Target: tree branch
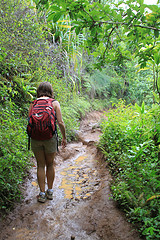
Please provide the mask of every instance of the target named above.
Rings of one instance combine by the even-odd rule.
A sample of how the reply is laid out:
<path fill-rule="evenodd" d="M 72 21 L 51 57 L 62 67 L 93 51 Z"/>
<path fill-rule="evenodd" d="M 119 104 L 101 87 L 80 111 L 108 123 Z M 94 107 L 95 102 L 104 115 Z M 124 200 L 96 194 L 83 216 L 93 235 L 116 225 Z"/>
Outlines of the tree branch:
<path fill-rule="evenodd" d="M 130 24 L 129 26 L 133 27 L 137 27 L 149 29 L 154 30 L 160 31 L 160 29 L 159 29 L 155 27 L 148 26 L 135 24 Z M 118 22 L 103 21 L 102 22 L 100 21 L 96 21 L 99 23 L 104 24 L 108 24 L 123 25 L 128 25 L 128 23 Z"/>
<path fill-rule="evenodd" d="M 95 23 L 95 21 L 91 15 L 83 8 L 83 11 L 91 18 L 94 23 Z"/>

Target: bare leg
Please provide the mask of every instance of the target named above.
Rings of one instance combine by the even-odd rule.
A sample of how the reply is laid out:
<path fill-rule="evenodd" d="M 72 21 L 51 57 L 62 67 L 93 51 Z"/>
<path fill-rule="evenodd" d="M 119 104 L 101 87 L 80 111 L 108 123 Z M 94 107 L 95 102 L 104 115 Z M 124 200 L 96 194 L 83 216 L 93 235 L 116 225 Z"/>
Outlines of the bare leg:
<path fill-rule="evenodd" d="M 45 154 L 43 150 L 41 150 L 39 151 L 34 153 L 35 157 L 37 161 L 37 176 L 38 182 L 40 189 L 41 192 L 45 192 Z"/>
<path fill-rule="evenodd" d="M 48 189 L 52 189 L 55 176 L 54 161 L 54 160 L 56 153 L 47 153 L 45 154 L 46 166 L 46 175 L 47 179 Z"/>

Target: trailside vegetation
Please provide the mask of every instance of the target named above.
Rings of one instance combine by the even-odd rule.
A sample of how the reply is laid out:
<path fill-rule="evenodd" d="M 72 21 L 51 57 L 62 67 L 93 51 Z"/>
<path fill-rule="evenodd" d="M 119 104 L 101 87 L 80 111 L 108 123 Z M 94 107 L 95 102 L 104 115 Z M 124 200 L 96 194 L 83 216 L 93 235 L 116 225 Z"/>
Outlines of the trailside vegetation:
<path fill-rule="evenodd" d="M 160 177 L 160 112 L 159 103 L 155 104 L 148 108 L 143 102 L 141 106 L 135 105 L 126 105 L 124 101 L 120 100 L 114 107 L 105 113 L 107 120 L 102 122 L 101 126 L 103 132 L 100 140 L 99 147 L 103 153 L 110 169 L 113 179 L 112 185 L 111 187 L 113 196 L 126 213 L 131 222 L 135 223 L 136 227 L 146 239 L 160 239 L 160 210 L 159 206 L 160 202 L 160 183 L 159 185 Z"/>
<path fill-rule="evenodd" d="M 23 181 L 23 180 L 26 175 L 30 165 L 30 154 L 27 150 L 27 140 L 25 132 L 25 127 L 27 123 L 25 118 L 22 114 L 23 110 L 18 106 L 10 101 L 6 101 L 3 105 L 0 105 L 0 123 L 1 121 L 0 130 L 0 140 L 1 144 L 0 149 L 0 190 L 1 188 L 0 197 L 0 210 L 4 212 L 9 211 L 14 204 L 20 200 L 22 196 L 21 192 L 22 190 L 22 185 L 20 185 Z"/>
<path fill-rule="evenodd" d="M 38 13 L 45 18 L 46 25 L 50 29 L 52 34 L 53 34 L 54 40 L 63 42 L 62 36 L 67 35 L 66 29 L 67 29 L 70 37 L 78 38 L 83 34 L 81 45 L 85 51 L 95 59 L 93 64 L 96 68 L 100 68 L 105 65 L 106 62 L 111 62 L 120 67 L 122 72 L 125 65 L 126 60 L 131 60 L 137 56 L 140 69 L 152 68 L 153 72 L 153 91 L 160 96 L 160 79 L 158 74 L 159 70 L 158 71 L 160 60 L 159 54 L 160 48 L 159 37 L 160 25 L 159 21 L 160 13 L 160 8 L 156 5 L 150 5 L 144 4 L 144 0 L 138 0 L 114 1 L 110 0 L 102 1 L 74 0 L 76 1 L 65 0 L 55 0 L 54 2 L 50 0 L 34 0 Z M 64 28 L 63 35 L 61 33 Z"/>

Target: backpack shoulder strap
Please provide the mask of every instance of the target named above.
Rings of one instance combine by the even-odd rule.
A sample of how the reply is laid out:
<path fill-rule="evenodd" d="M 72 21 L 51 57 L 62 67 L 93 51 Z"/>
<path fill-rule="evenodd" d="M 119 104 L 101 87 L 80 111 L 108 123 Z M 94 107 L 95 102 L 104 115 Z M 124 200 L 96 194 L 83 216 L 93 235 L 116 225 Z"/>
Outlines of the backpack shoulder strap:
<path fill-rule="evenodd" d="M 52 102 L 56 101 L 56 100 L 52 98 L 48 98 L 50 99 L 47 99 L 48 103 L 52 105 Z"/>
<path fill-rule="evenodd" d="M 48 98 L 50 99 L 46 99 L 51 102 L 56 101 L 56 100 L 52 98 Z"/>
<path fill-rule="evenodd" d="M 33 106 L 37 103 L 37 99 L 36 99 L 32 102 Z"/>
<path fill-rule="evenodd" d="M 30 116 L 33 108 L 35 104 L 35 102 L 36 100 L 35 100 L 30 103 L 30 107 L 29 110 L 30 108 L 29 115 Z"/>

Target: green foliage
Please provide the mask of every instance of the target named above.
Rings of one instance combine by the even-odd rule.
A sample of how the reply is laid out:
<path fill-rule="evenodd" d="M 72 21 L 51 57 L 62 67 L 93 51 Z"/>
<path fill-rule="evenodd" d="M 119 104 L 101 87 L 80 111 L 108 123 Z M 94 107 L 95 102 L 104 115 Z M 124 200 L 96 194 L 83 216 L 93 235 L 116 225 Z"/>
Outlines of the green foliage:
<path fill-rule="evenodd" d="M 89 101 L 91 106 L 91 110 L 102 111 L 110 108 L 111 103 L 107 100 L 109 99 L 89 99 L 91 100 L 87 100 Z"/>
<path fill-rule="evenodd" d="M 152 75 L 147 73 L 146 74 L 142 72 L 138 74 L 135 76 L 128 89 L 128 100 L 126 97 L 127 103 L 131 102 L 133 103 L 137 102 L 140 106 L 144 100 L 145 104 L 146 104 L 151 106 L 153 102 L 153 97 L 152 88 L 153 90 L 152 81 Z"/>
<path fill-rule="evenodd" d="M 10 78 L 14 75 L 20 75 L 20 77 L 24 76 L 25 72 L 32 70 L 30 69 L 35 69 L 37 64 L 40 65 L 36 60 L 37 58 L 39 46 L 42 45 L 42 30 L 36 19 L 30 9 L 26 6 L 25 6 L 23 1 L 17 0 L 5 1 L 7 0 L 2 0 L 0 4 L 1 11 L 0 14 L 0 72 L 4 77 Z M 33 66 L 32 61 L 35 61 Z"/>
<path fill-rule="evenodd" d="M 140 50 L 138 56 L 139 54 L 139 62 L 141 67 L 140 70 L 146 69 L 144 68 L 151 69 L 153 72 L 153 80 L 154 78 L 153 85 L 153 91 L 155 94 L 155 92 L 159 94 L 159 98 L 160 96 L 160 80 L 159 75 L 160 59 L 159 55 L 160 51 L 160 45 L 158 40 L 157 43 L 153 42 L 150 41 L 149 43 L 143 46 Z M 155 45 L 155 48 L 152 47 Z"/>
<path fill-rule="evenodd" d="M 156 203 L 160 200 L 152 197 L 160 194 L 159 176 L 160 168 L 159 164 L 160 156 L 159 152 L 160 140 L 160 112 L 159 105 L 153 105 L 150 109 L 145 109 L 145 105 L 143 101 L 142 106 L 135 105 L 135 106 L 130 105 L 126 106 L 122 100 L 118 104 L 114 105 L 115 109 L 109 110 L 106 114 L 108 120 L 102 123 L 102 131 L 103 133 L 101 137 L 99 147 L 103 152 L 108 163 L 115 180 L 112 185 L 113 197 L 125 208 L 127 213 L 131 220 L 138 224 L 139 229 L 143 235 L 148 236 L 147 239 L 159 239 L 160 234 L 159 229 L 160 224 L 159 211 Z"/>
<path fill-rule="evenodd" d="M 82 33 L 83 29 L 87 30 L 87 37 L 85 43 L 89 49 L 93 49 L 98 53 L 99 50 L 102 54 L 100 60 L 103 60 L 105 54 L 107 55 L 108 50 L 112 51 L 114 44 L 114 50 L 118 53 L 120 49 L 119 49 L 118 45 L 119 41 L 125 40 L 128 41 L 127 39 L 128 37 L 130 43 L 135 44 L 140 43 L 154 39 L 158 38 L 159 34 L 159 24 L 158 20 L 159 14 L 159 10 L 158 5 L 148 5 L 148 6 L 141 1 L 133 1 L 135 2 L 125 1 L 122 6 L 121 0 L 117 3 L 111 2 L 100 2 L 96 1 L 91 3 L 91 2 L 85 0 L 81 1 L 72 1 L 74 2 L 66 1 L 47 1 L 43 4 L 42 1 L 35 0 L 36 5 L 38 10 L 44 10 L 45 9 L 48 21 L 58 22 L 60 18 L 64 18 L 69 16 L 72 22 L 73 29 L 75 29 L 76 34 Z M 127 38 L 121 35 L 125 33 L 127 34 Z M 148 14 L 148 8 L 152 12 Z M 114 37 L 114 43 L 111 41 Z M 98 52 L 94 49 L 98 48 Z M 121 54 L 122 57 L 122 51 Z"/>
<path fill-rule="evenodd" d="M 10 81 L 5 78 L 1 76 L 0 77 L 0 84 L 1 88 L 0 93 L 0 102 L 3 103 L 10 101 L 10 102 L 14 103 L 18 106 L 20 107 L 20 108 L 23 112 L 23 116 L 28 112 L 28 108 L 26 108 L 26 102 L 28 102 L 32 100 L 35 95 L 36 91 L 35 84 L 33 83 L 31 83 L 23 78 L 15 77 L 14 76 L 12 81 L 11 79 Z"/>
<path fill-rule="evenodd" d="M 1 191 L 0 196 L 0 210 L 8 211 L 13 207 L 15 203 L 19 201 L 22 197 L 20 185 L 22 183 L 23 179 L 27 172 L 26 171 L 30 165 L 29 160 L 30 154 L 26 151 L 27 149 L 26 123 L 26 119 L 22 118 L 21 109 L 17 106 L 6 100 L 6 103 L 0 106 L 0 140 L 1 144 L 0 151 L 0 187 Z"/>
<path fill-rule="evenodd" d="M 109 67 L 105 69 L 104 68 L 102 72 L 98 71 L 95 71 L 94 74 L 91 75 L 91 81 L 92 91 L 95 92 L 95 97 L 97 97 L 100 99 L 110 98 L 111 101 L 113 97 L 114 98 L 117 99 L 122 97 L 123 80 L 119 77 L 117 76 L 116 72 L 111 72 L 111 69 L 109 72 Z M 114 74 L 114 78 L 113 76 Z"/>
<path fill-rule="evenodd" d="M 97 98 L 111 103 L 117 103 L 120 98 L 124 99 L 127 104 L 132 103 L 136 103 L 141 105 L 143 101 L 148 105 L 152 105 L 153 101 L 152 87 L 152 80 L 153 76 L 152 72 L 148 69 L 145 71 L 137 71 L 137 60 L 135 59 L 132 61 L 126 61 L 121 65 L 115 65 L 115 63 L 110 64 L 105 66 L 101 71 L 93 69 L 89 63 L 86 64 L 86 72 L 83 77 L 82 82 L 82 87 L 84 95 L 89 95 L 91 99 Z M 109 104 L 108 103 L 108 107 L 113 105 Z"/>
<path fill-rule="evenodd" d="M 70 22 L 71 29 L 66 26 L 61 32 L 58 26 L 58 31 L 62 35 L 61 39 L 59 33 L 59 38 L 64 46 L 68 33 L 68 40 L 73 35 L 72 41 L 74 41 L 74 46 L 78 46 L 78 52 L 80 52 L 79 48 L 81 47 L 84 51 L 93 56 L 96 60 L 93 65 L 99 69 L 107 62 L 115 62 L 116 66 L 120 66 L 124 67 L 124 62 L 133 58 L 133 56 L 138 56 L 138 61 L 142 69 L 150 62 L 153 62 L 151 68 L 155 67 L 153 74 L 153 91 L 157 91 L 160 97 L 159 76 L 159 52 L 160 48 L 159 39 L 160 39 L 159 32 L 159 22 L 160 10 L 158 5 L 147 5 L 142 1 L 126 1 L 122 4 L 121 0 L 117 2 L 111 1 L 100 2 L 96 1 L 92 2 L 84 0 L 82 1 L 72 1 L 74 2 L 60 0 L 52 1 L 44 1 L 34 0 L 35 3 L 38 10 L 43 13 L 48 21 L 48 25 L 49 29 L 53 30 L 54 36 L 56 35 L 55 27 L 56 27 L 62 22 Z M 78 39 L 77 35 L 83 36 L 83 40 L 79 46 L 79 42 L 75 43 L 74 39 Z"/>
<path fill-rule="evenodd" d="M 79 129 L 80 123 L 80 119 L 85 116 L 85 113 L 89 111 L 90 111 L 91 107 L 90 103 L 83 97 L 80 97 L 80 96 L 73 99 L 66 103 L 67 102 L 63 102 L 62 106 L 62 110 L 63 120 L 64 120 L 67 134 L 67 141 L 70 141 L 75 139 L 75 131 Z"/>
<path fill-rule="evenodd" d="M 108 102 L 115 102 L 115 103 L 121 98 L 125 98 L 126 96 L 126 92 L 125 79 L 121 76 L 117 74 L 117 70 L 112 64 L 105 66 L 101 71 L 97 70 L 92 70 L 90 74 L 91 75 L 85 74 L 82 83 L 83 92 L 90 96 L 92 100 L 96 98 L 96 99 L 103 100 Z"/>

